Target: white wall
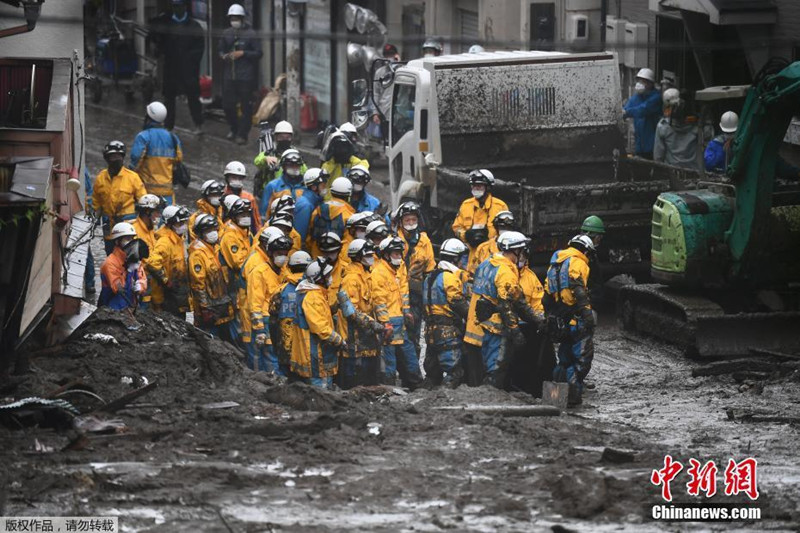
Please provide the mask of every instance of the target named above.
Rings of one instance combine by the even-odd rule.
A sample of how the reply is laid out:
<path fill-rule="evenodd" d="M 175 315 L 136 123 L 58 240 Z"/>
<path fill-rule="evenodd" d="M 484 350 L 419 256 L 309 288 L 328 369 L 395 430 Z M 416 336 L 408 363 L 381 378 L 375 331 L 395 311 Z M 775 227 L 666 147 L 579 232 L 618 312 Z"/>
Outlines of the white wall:
<path fill-rule="evenodd" d="M 0 55 L 7 57 L 43 57 L 66 58 L 72 57 L 73 50 L 77 49 L 81 59 L 83 59 L 84 49 L 83 37 L 84 33 L 82 0 L 51 0 L 42 4 L 39 20 L 34 31 L 0 39 Z M 26 24 L 22 10 L 3 3 L 0 6 L 0 29 Z"/>

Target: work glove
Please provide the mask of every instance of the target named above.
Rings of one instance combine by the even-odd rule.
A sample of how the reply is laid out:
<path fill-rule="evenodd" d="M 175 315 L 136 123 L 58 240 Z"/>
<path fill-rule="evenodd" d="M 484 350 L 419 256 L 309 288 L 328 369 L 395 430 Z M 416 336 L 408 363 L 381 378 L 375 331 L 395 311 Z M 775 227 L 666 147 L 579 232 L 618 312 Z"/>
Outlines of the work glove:
<path fill-rule="evenodd" d="M 200 311 L 201 318 L 201 322 L 205 325 L 213 325 L 215 320 L 215 314 L 209 309 L 205 308 Z"/>
<path fill-rule="evenodd" d="M 377 321 L 373 321 L 370 326 L 371 326 L 371 328 L 372 332 L 378 335 L 383 335 L 386 328 L 385 328 L 384 324 L 381 323 Z"/>
<path fill-rule="evenodd" d="M 588 332 L 592 332 L 596 326 L 596 321 L 595 316 L 592 310 L 588 307 L 584 307 L 580 312 L 580 316 L 582 324 L 582 329 Z"/>
<path fill-rule="evenodd" d="M 474 228 L 465 231 L 465 239 L 469 245 L 473 248 L 477 247 L 480 244 L 488 239 L 488 228 Z"/>
<path fill-rule="evenodd" d="M 139 280 L 135 282 L 134 287 L 134 291 L 138 294 L 145 292 L 145 289 L 143 281 Z"/>
<path fill-rule="evenodd" d="M 264 332 L 259 332 L 255 337 L 255 341 L 256 345 L 260 347 L 266 345 L 267 341 L 267 334 Z"/>
<path fill-rule="evenodd" d="M 388 323 L 384 323 L 383 335 L 383 339 L 382 339 L 384 344 L 388 344 L 391 340 L 393 336 L 393 331 L 394 329 L 392 325 Z"/>
<path fill-rule="evenodd" d="M 409 313 L 405 313 L 404 316 L 404 320 L 405 326 L 409 329 L 413 328 L 415 321 L 413 314 Z"/>

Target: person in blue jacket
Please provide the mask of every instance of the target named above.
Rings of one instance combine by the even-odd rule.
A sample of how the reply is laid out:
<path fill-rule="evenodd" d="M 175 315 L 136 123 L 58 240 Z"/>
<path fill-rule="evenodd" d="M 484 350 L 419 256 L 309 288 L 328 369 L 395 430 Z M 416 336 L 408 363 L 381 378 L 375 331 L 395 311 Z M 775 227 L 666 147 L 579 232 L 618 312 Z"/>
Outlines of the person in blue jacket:
<path fill-rule="evenodd" d="M 303 183 L 305 191 L 298 199 L 295 206 L 294 221 L 294 228 L 300 236 L 304 243 L 309 229 L 312 212 L 322 203 L 327 190 L 326 190 L 329 174 L 320 168 L 310 168 L 303 174 Z"/>
<path fill-rule="evenodd" d="M 355 165 L 350 170 L 346 177 L 352 182 L 353 186 L 350 200 L 350 204 L 354 207 L 356 213 L 367 212 L 377 213 L 385 215 L 387 209 L 378 198 L 366 191 L 367 184 L 372 180 L 368 168 L 361 165 Z M 388 226 L 390 222 L 388 217 L 384 216 Z"/>
<path fill-rule="evenodd" d="M 634 119 L 635 141 L 635 155 L 648 159 L 652 159 L 654 146 L 656 127 L 662 115 L 662 102 L 661 93 L 655 89 L 655 74 L 650 68 L 642 68 L 636 75 L 635 93 L 631 96 L 623 107 L 624 117 Z"/>
<path fill-rule="evenodd" d="M 726 111 L 722 116 L 719 124 L 722 134 L 715 137 L 710 141 L 705 150 L 704 155 L 704 163 L 706 171 L 725 172 L 732 157 L 731 148 L 732 141 L 738 128 L 738 115 L 732 111 Z"/>

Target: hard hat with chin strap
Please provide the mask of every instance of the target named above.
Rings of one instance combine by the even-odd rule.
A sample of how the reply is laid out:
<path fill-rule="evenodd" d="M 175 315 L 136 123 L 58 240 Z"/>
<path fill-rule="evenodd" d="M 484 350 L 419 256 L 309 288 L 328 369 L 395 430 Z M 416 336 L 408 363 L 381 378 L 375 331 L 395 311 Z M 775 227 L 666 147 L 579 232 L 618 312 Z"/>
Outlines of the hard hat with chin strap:
<path fill-rule="evenodd" d="M 246 169 L 244 164 L 239 161 L 230 161 L 226 166 L 224 170 L 223 174 L 226 175 L 246 176 Z"/>
<path fill-rule="evenodd" d="M 246 15 L 245 10 L 243 6 L 239 4 L 232 4 L 229 8 L 227 14 L 228 17 L 233 16 L 238 16 L 245 17 Z"/>
<path fill-rule="evenodd" d="M 737 131 L 738 127 L 739 117 L 735 112 L 731 111 L 727 111 L 722 115 L 720 123 L 720 129 L 725 133 L 733 133 Z"/>
<path fill-rule="evenodd" d="M 277 123 L 274 130 L 274 134 L 289 134 L 293 135 L 293 128 L 291 124 L 287 121 L 284 120 Z"/>
<path fill-rule="evenodd" d="M 164 104 L 157 101 L 149 103 L 146 109 L 146 113 L 148 117 L 152 120 L 157 123 L 162 123 L 166 120 L 167 114 L 167 110 Z"/>

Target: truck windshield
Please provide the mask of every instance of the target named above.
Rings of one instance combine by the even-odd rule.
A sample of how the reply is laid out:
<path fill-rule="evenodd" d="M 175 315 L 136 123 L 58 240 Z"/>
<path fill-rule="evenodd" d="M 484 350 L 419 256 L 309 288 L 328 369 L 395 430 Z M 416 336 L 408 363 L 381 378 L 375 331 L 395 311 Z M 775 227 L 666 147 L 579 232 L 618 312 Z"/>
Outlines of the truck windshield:
<path fill-rule="evenodd" d="M 414 125 L 414 109 L 416 86 L 404 84 L 396 83 L 394 89 L 391 124 L 392 124 L 392 145 L 394 146 L 403 135 L 413 129 Z"/>

